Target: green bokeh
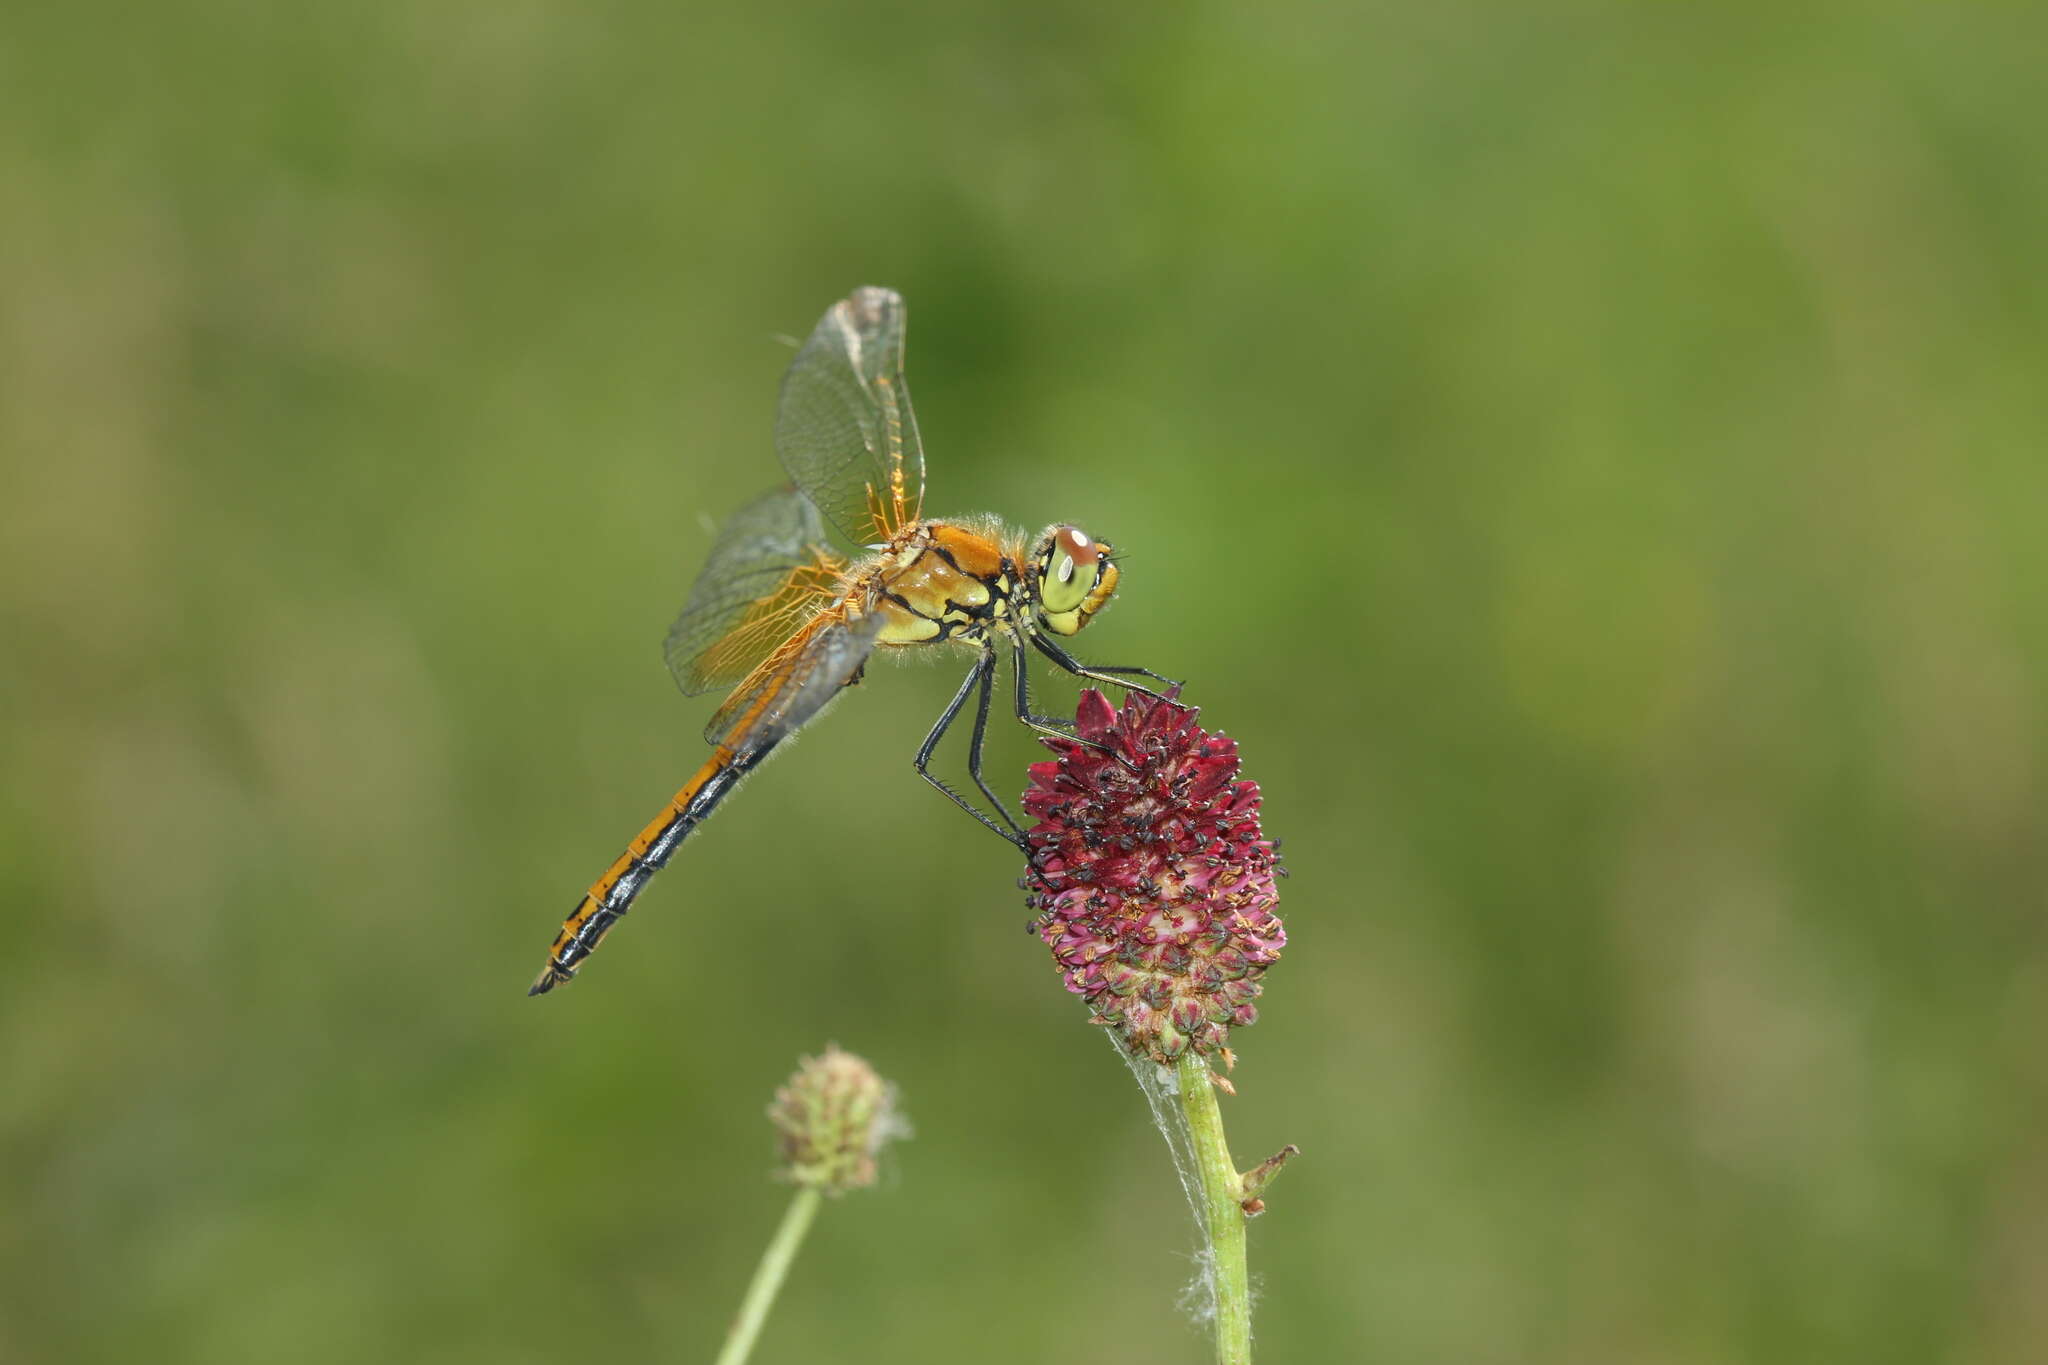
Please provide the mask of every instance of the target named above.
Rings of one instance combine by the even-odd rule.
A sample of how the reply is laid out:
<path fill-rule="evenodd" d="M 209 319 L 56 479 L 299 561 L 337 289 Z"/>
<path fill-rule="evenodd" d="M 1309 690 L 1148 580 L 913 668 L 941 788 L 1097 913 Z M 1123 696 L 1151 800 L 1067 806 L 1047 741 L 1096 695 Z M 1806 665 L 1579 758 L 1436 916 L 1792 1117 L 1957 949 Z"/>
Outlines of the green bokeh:
<path fill-rule="evenodd" d="M 917 783 L 908 761 L 956 666 L 883 668 L 694 841 L 572 990 L 524 997 L 559 915 L 697 761 L 707 705 L 677 700 L 657 648 L 717 518 L 776 479 L 769 423 L 787 336 L 862 281 L 903 290 L 935 512 L 1075 520 L 1130 552 L 1123 596 L 1079 644 L 1188 678 L 1207 721 L 1237 735 L 1287 851 L 1290 949 L 1242 1046 L 1231 1134 L 1246 1163 L 1289 1140 L 1305 1149 L 1251 1232 L 1262 1359 L 1430 1362 L 2029 1361 L 2048 1337 L 2048 609 L 2048 121 L 2041 10 L 2024 6 L 1446 6 L 754 5 L 717 14 L 629 0 L 12 7 L 0 26 L 0 878 L 10 937 L 0 1027 L 0 1360 L 203 1362 L 704 1360 L 781 1208 L 762 1107 L 800 1053 L 836 1039 L 898 1081 L 918 1128 L 882 1190 L 828 1207 L 765 1340 L 761 1360 L 1199 1361 L 1204 1346 L 1172 1304 L 1190 1274 L 1187 1217 L 1132 1083 L 1024 933 L 1015 857 Z M 1006 728 L 991 763 L 1016 788 L 1033 746 Z"/>

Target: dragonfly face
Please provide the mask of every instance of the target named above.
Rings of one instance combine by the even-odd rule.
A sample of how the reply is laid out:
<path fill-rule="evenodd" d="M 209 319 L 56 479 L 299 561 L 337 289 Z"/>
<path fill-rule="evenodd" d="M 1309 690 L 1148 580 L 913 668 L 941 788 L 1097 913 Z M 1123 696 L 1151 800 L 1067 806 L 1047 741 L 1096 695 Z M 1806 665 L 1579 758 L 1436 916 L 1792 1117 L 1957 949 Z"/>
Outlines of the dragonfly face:
<path fill-rule="evenodd" d="M 915 755 L 919 774 L 994 831 L 1023 847 L 1022 829 L 981 777 L 981 755 L 1000 647 L 1008 646 L 1015 668 L 1014 714 L 1031 728 L 1061 734 L 1060 724 L 1031 712 L 1024 646 L 1080 677 L 1131 689 L 1130 674 L 1165 680 L 1140 668 L 1089 668 L 1068 655 L 1057 639 L 1077 634 L 1114 595 L 1119 575 L 1108 546 L 1070 525 L 1054 525 L 1032 544 L 984 519 L 923 520 L 923 456 L 903 370 L 904 306 L 893 291 L 864 287 L 829 309 L 789 367 L 778 402 L 775 444 L 794 486 L 757 499 L 727 521 L 665 646 L 669 667 L 686 695 L 731 688 L 705 732 L 713 755 L 582 897 L 558 933 L 534 995 L 567 981 L 678 846 L 769 753 L 859 677 L 875 649 L 938 644 L 966 645 L 977 653 L 969 674 Z M 967 769 L 1000 821 L 978 808 L 927 769 L 936 747 L 972 695 L 978 697 Z M 833 546 L 828 526 L 848 544 L 871 550 L 857 561 Z"/>
<path fill-rule="evenodd" d="M 1062 525 L 1049 528 L 1037 543 L 1031 555 L 1032 581 L 1038 606 L 1037 619 L 1046 629 L 1067 637 L 1077 633 L 1113 597 L 1120 575 L 1107 542 L 1094 541 L 1076 526 Z"/>

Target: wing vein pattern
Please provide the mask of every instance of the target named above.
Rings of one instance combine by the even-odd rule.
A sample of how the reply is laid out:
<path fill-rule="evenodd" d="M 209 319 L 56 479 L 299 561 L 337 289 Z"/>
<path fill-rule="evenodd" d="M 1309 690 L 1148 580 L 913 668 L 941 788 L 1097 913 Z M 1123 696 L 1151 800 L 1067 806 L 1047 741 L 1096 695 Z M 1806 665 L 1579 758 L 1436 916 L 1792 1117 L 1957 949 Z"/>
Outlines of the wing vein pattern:
<path fill-rule="evenodd" d="M 683 693 L 695 695 L 733 684 L 753 671 L 834 599 L 846 561 L 828 548 L 825 527 L 814 504 L 795 489 L 783 489 L 758 499 L 733 515 L 723 527 L 706 564 L 665 641 L 664 657 Z"/>
<path fill-rule="evenodd" d="M 798 488 L 808 495 L 829 522 L 853 545 L 882 542 L 920 517 L 924 476 L 922 449 L 904 372 L 905 311 L 902 299 L 892 291 L 867 286 L 834 305 L 820 321 L 785 375 L 778 403 L 776 437 L 778 454 Z"/>

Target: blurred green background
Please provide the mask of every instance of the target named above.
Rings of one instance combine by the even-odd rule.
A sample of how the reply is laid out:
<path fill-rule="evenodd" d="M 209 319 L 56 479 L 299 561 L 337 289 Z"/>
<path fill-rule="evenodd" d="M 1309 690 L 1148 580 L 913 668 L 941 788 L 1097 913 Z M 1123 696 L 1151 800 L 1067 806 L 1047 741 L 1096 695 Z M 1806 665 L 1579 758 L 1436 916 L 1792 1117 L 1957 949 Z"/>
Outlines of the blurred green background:
<path fill-rule="evenodd" d="M 829 1208 L 764 1342 L 761 1360 L 1199 1361 L 1206 1347 L 1173 1304 L 1190 1275 L 1187 1213 L 1132 1082 L 1026 935 L 1014 856 L 916 782 L 908 757 L 958 672 L 885 666 L 693 841 L 572 990 L 524 997 L 562 912 L 699 760 L 707 704 L 677 698 L 658 649 L 718 518 L 778 479 L 770 422 L 785 346 L 856 283 L 902 289 L 935 512 L 1075 520 L 1130 551 L 1124 594 L 1079 645 L 1188 678 L 1208 722 L 1238 735 L 1288 855 L 1290 948 L 1242 1045 L 1230 1131 L 1246 1163 L 1289 1140 L 1305 1148 L 1252 1233 L 1262 1359 L 1432 1362 L 2037 1361 L 2048 1332 L 2047 848 L 2048 124 L 2042 10 L 2019 6 L 1104 6 L 458 3 L 80 3 L 0 18 L 0 857 L 8 965 L 0 1006 L 0 1360 L 347 1361 L 707 1360 L 781 1204 L 762 1107 L 799 1055 L 836 1039 L 898 1080 L 917 1129 L 882 1190 Z M 1005 726 L 992 769 L 1012 789 L 1035 748 Z"/>

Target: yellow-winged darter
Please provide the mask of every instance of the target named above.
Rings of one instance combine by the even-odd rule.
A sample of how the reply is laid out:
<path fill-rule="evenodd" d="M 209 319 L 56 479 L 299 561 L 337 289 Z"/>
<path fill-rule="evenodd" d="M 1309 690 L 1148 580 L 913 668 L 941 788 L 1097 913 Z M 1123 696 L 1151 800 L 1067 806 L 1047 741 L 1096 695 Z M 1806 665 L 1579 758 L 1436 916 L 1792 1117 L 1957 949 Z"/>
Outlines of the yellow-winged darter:
<path fill-rule="evenodd" d="M 1119 576 L 1110 546 L 1071 525 L 1055 525 L 1031 542 L 990 519 L 930 520 L 922 518 L 923 457 L 903 371 L 905 309 L 900 295 L 870 286 L 831 306 L 792 362 L 780 390 L 775 433 L 778 454 L 794 485 L 745 506 L 725 524 L 665 645 L 669 667 L 686 696 L 732 687 L 704 733 L 713 754 L 584 895 L 563 924 L 532 995 L 567 981 L 687 836 L 781 743 L 857 679 L 876 648 L 951 645 L 974 651 L 975 662 L 914 756 L 917 773 L 988 827 L 1023 848 L 1022 828 L 982 778 L 982 752 L 1000 649 L 1009 648 L 1015 673 L 1014 715 L 1033 729 L 1064 734 L 1066 727 L 1031 710 L 1024 650 L 1027 644 L 1071 674 L 1130 688 L 1121 675 L 1159 676 L 1141 668 L 1085 666 L 1061 646 L 1111 599 Z M 989 815 L 928 770 L 932 755 L 971 697 L 976 698 L 968 770 L 996 816 Z M 827 523 L 860 551 L 851 558 L 830 546 Z"/>

